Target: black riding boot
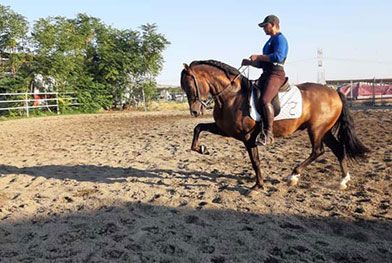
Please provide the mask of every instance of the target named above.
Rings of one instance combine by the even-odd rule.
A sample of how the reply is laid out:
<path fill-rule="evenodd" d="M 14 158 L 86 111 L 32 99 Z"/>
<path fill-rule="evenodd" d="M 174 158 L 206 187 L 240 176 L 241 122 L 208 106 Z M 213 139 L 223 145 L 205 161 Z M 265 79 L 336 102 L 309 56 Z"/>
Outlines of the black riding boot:
<path fill-rule="evenodd" d="M 273 131 L 274 111 L 273 107 L 271 103 L 265 103 L 267 104 L 263 104 L 263 120 L 262 122 L 264 127 L 260 127 L 262 128 L 258 137 L 257 138 L 257 144 L 260 145 L 264 145 L 271 144 L 274 142 Z"/>

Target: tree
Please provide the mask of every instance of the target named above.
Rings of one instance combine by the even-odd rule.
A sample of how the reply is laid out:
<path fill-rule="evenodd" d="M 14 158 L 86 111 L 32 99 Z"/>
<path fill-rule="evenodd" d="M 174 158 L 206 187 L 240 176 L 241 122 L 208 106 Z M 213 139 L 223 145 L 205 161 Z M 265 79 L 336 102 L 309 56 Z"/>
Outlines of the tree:
<path fill-rule="evenodd" d="M 28 23 L 26 19 L 21 15 L 13 11 L 8 7 L 0 5 L 0 48 L 1 70 L 4 72 L 10 72 L 13 77 L 15 77 L 18 69 L 21 67 L 26 60 L 26 55 L 23 50 L 27 47 L 26 40 L 28 28 Z M 4 58 L 6 62 L 3 64 L 2 62 Z"/>
<path fill-rule="evenodd" d="M 33 71 L 43 73 L 41 74 L 54 76 L 60 84 L 57 88 L 61 91 L 68 91 L 76 92 L 85 110 L 92 111 L 101 108 L 106 108 L 110 106 L 111 102 L 110 94 L 104 84 L 97 82 L 93 75 L 91 75 L 88 69 L 88 65 L 96 45 L 96 31 L 105 27 L 98 19 L 80 13 L 75 19 L 68 19 L 64 17 L 50 17 L 43 19 L 39 19 L 34 25 L 32 35 L 32 42 L 34 43 L 35 51 Z"/>
<path fill-rule="evenodd" d="M 137 45 L 133 45 L 134 53 L 132 65 L 128 74 L 128 81 L 126 89 L 128 93 L 127 96 L 130 99 L 140 98 L 143 94 L 147 101 L 153 99 L 157 94 L 155 78 L 161 70 L 163 65 L 163 59 L 162 52 L 170 42 L 161 34 L 157 33 L 157 26 L 154 24 L 149 24 L 141 26 L 142 31 L 141 34 L 135 31 L 134 34 L 137 38 Z"/>
<path fill-rule="evenodd" d="M 142 27 L 142 33 L 128 29 L 126 30 L 120 30 L 109 27 L 103 28 L 97 32 L 97 43 L 90 70 L 98 81 L 111 87 L 111 89 L 115 105 L 140 101 L 143 91 L 148 99 L 153 98 L 156 92 L 156 86 L 155 79 L 162 67 L 163 63 L 162 51 L 169 43 L 164 36 L 156 32 L 157 25 L 146 25 Z"/>
<path fill-rule="evenodd" d="M 141 94 L 145 94 L 147 99 L 154 98 L 156 86 L 155 79 L 162 67 L 163 63 L 162 52 L 169 43 L 162 34 L 157 33 L 157 26 L 148 24 L 141 27 L 141 31 L 128 29 L 120 30 L 104 24 L 100 19 L 82 13 L 71 19 L 60 16 L 41 18 L 34 23 L 30 38 L 26 38 L 27 24 L 24 18 L 6 7 L 1 6 L 0 10 L 4 19 L 0 23 L 0 49 L 8 50 L 23 45 L 24 51 L 18 48 L 8 61 L 13 65 L 14 80 L 6 82 L 4 78 L 0 79 L 0 85 L 15 85 L 15 79 L 24 81 L 31 80 L 33 73 L 39 73 L 45 76 L 53 76 L 58 84 L 57 91 L 71 91 L 76 92 L 85 109 L 90 111 L 140 100 Z M 19 68 L 24 70 L 16 72 Z"/>

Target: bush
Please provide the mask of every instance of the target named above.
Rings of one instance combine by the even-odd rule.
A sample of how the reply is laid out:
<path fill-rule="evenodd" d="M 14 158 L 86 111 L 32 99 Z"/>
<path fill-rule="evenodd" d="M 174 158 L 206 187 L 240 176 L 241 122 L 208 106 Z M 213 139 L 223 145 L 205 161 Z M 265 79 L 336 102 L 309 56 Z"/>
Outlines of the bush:
<path fill-rule="evenodd" d="M 79 81 L 78 85 L 76 89 L 78 100 L 80 104 L 80 110 L 83 112 L 95 112 L 101 109 L 108 109 L 111 107 L 113 99 L 108 87 L 103 84 L 95 82 L 90 78 L 86 78 Z"/>

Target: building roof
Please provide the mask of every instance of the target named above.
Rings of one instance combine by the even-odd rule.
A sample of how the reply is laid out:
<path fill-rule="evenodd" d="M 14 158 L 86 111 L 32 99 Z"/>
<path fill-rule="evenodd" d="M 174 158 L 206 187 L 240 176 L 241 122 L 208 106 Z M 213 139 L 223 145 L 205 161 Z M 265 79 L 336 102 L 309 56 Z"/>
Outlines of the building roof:
<path fill-rule="evenodd" d="M 326 80 L 326 84 L 333 85 L 341 85 L 353 82 L 353 83 L 358 82 L 372 83 L 373 81 L 376 83 L 381 83 L 379 82 L 386 83 L 392 83 L 392 78 L 373 78 L 369 79 L 355 79 L 337 80 Z"/>

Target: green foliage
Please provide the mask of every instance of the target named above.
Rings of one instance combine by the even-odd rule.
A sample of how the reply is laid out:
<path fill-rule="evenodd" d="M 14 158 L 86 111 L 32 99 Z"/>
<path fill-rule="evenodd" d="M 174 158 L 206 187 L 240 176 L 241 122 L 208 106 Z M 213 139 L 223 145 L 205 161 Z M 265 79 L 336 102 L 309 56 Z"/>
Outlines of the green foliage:
<path fill-rule="evenodd" d="M 85 78 L 80 80 L 76 89 L 79 103 L 81 103 L 81 110 L 84 112 L 94 112 L 100 109 L 107 109 L 111 107 L 112 103 L 112 95 L 108 92 L 108 88 L 103 84 L 96 82 L 94 82 L 92 78 Z"/>
<path fill-rule="evenodd" d="M 21 15 L 13 11 L 8 7 L 0 5 L 0 49 L 3 50 L 17 47 L 18 41 L 26 36 L 28 29 L 28 23 L 25 18 Z"/>
<path fill-rule="evenodd" d="M 89 112 L 105 109 L 118 105 L 140 102 L 143 92 L 147 101 L 156 98 L 156 77 L 162 69 L 163 61 L 162 51 L 170 44 L 163 35 L 158 33 L 156 24 L 149 24 L 141 26 L 141 31 L 126 29 L 117 29 L 106 25 L 99 19 L 82 13 L 71 19 L 59 16 L 38 19 L 33 25 L 31 35 L 26 44 L 27 23 L 23 16 L 15 13 L 7 7 L 0 5 L 0 50 L 9 56 L 8 65 L 0 65 L 0 74 L 3 73 L 3 77 L 0 76 L 0 90 L 5 91 L 27 90 L 34 73 L 39 73 L 45 76 L 53 76 L 57 82 L 57 90 L 62 93 L 67 92 L 75 92 L 81 105 L 81 110 Z M 6 50 L 16 45 L 25 46 L 21 51 L 11 54 Z M 64 99 L 61 103 L 62 110 L 66 110 L 68 106 Z"/>
<path fill-rule="evenodd" d="M 21 15 L 16 13 L 9 8 L 4 6 L 0 5 L 0 49 L 1 53 L 0 57 L 7 59 L 5 63 L 1 60 L 0 70 L 6 71 L 15 76 L 18 69 L 22 66 L 26 59 L 26 56 L 22 54 L 18 54 L 18 52 L 24 49 L 26 45 L 24 40 L 26 39 L 28 28 L 28 24 L 25 18 Z"/>
<path fill-rule="evenodd" d="M 7 93 L 18 92 L 26 92 L 26 79 L 20 76 L 13 77 L 9 76 L 5 76 L 5 77 L 0 78 L 0 93 L 4 93 L 9 92 Z"/>

